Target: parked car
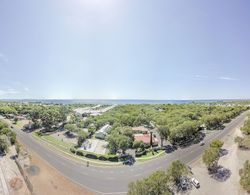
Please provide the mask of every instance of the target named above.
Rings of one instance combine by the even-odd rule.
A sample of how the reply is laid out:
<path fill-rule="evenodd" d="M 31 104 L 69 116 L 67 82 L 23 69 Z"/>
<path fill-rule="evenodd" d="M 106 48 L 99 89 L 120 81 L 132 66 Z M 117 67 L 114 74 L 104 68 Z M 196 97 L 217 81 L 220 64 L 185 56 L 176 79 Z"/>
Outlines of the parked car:
<path fill-rule="evenodd" d="M 123 161 L 123 165 L 132 165 L 133 163 L 134 162 L 130 159 Z"/>
<path fill-rule="evenodd" d="M 201 187 L 200 186 L 200 185 L 197 179 L 193 178 L 191 180 L 193 185 L 197 188 Z"/>
<path fill-rule="evenodd" d="M 186 177 L 181 177 L 180 180 L 180 185 L 182 190 L 186 190 L 188 186 L 188 181 Z"/>
<path fill-rule="evenodd" d="M 202 141 L 198 144 L 201 146 L 203 146 L 205 144 L 204 141 Z"/>

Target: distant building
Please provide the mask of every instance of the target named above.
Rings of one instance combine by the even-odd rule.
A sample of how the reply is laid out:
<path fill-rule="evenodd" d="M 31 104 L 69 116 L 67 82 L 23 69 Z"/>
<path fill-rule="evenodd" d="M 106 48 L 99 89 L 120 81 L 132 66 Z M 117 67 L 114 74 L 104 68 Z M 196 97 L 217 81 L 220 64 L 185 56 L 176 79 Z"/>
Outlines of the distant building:
<path fill-rule="evenodd" d="M 146 144 L 149 145 L 150 145 L 150 134 L 134 134 L 134 141 L 141 141 Z M 158 139 L 153 136 L 152 137 L 152 142 L 153 146 L 157 146 L 159 142 L 158 143 Z"/>
<path fill-rule="evenodd" d="M 97 132 L 96 130 L 95 137 L 96 138 L 101 139 L 105 139 L 106 136 L 111 127 L 109 124 L 104 125 L 101 129 L 100 128 Z"/>

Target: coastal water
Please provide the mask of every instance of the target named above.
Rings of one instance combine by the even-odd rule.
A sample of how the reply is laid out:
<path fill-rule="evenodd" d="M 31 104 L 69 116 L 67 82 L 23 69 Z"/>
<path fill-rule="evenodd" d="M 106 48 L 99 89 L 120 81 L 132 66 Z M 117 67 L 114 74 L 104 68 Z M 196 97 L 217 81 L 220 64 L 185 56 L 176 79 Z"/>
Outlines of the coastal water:
<path fill-rule="evenodd" d="M 27 102 L 51 104 L 105 104 L 112 105 L 116 104 L 120 105 L 129 104 L 181 104 L 200 103 L 210 103 L 234 101 L 237 101 L 235 100 L 187 100 L 146 100 L 126 99 L 69 99 L 65 100 L 61 99 L 20 99 L 16 100 L 12 99 L 10 100 L 5 100 L 3 101 L 14 102 Z"/>

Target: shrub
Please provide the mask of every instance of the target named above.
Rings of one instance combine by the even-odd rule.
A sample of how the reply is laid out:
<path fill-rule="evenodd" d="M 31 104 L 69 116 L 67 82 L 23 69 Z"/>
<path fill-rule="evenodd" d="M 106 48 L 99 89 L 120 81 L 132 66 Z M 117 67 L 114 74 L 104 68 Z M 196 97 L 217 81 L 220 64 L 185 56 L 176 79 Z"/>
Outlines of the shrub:
<path fill-rule="evenodd" d="M 118 162 L 118 156 L 114 155 L 109 155 L 108 160 L 112 162 Z"/>
<path fill-rule="evenodd" d="M 104 161 L 108 160 L 108 157 L 104 155 L 100 155 L 98 158 L 99 160 L 103 160 Z"/>
<path fill-rule="evenodd" d="M 137 157 L 141 157 L 141 156 L 146 154 L 147 152 L 148 151 L 144 150 L 140 152 L 136 152 L 135 155 Z"/>
<path fill-rule="evenodd" d="M 71 147 L 70 149 L 70 153 L 71 152 L 75 154 L 76 153 L 76 149 L 73 147 Z"/>
<path fill-rule="evenodd" d="M 85 155 L 86 158 L 94 159 L 98 159 L 98 156 L 96 154 L 88 153 L 86 154 Z"/>
<path fill-rule="evenodd" d="M 80 150 L 78 150 L 77 149 L 76 154 L 80 156 L 84 156 L 84 152 Z"/>

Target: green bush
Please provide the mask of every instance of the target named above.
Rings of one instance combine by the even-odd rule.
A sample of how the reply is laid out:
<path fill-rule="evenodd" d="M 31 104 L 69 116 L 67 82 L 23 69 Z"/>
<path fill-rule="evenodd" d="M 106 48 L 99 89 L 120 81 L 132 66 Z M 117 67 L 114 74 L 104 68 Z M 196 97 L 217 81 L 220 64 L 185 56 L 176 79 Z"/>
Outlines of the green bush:
<path fill-rule="evenodd" d="M 85 154 L 86 159 L 87 158 L 94 159 L 98 159 L 98 155 L 92 153 L 89 153 Z"/>
<path fill-rule="evenodd" d="M 84 152 L 80 150 L 78 150 L 77 149 L 76 154 L 80 156 L 84 156 Z"/>
<path fill-rule="evenodd" d="M 144 150 L 140 152 L 136 152 L 135 155 L 136 157 L 140 157 L 146 154 L 147 152 L 148 151 Z"/>
<path fill-rule="evenodd" d="M 118 156 L 114 155 L 109 155 L 108 160 L 112 162 L 118 162 Z"/>
<path fill-rule="evenodd" d="M 108 157 L 104 155 L 100 155 L 98 158 L 99 160 L 103 160 L 104 161 L 108 160 Z"/>
<path fill-rule="evenodd" d="M 73 147 L 71 147 L 70 149 L 70 153 L 71 151 L 74 155 L 76 153 L 76 149 Z"/>

